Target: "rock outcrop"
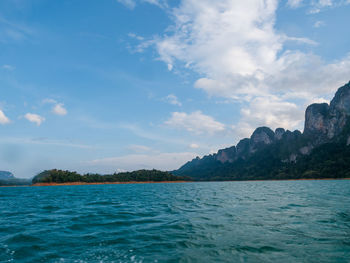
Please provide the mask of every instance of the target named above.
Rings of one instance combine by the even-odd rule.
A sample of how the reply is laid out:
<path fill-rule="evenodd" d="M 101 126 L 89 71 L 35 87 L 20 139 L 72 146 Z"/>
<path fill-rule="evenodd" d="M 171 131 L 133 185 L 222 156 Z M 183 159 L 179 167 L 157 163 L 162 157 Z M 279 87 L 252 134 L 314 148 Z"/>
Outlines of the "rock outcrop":
<path fill-rule="evenodd" d="M 174 173 L 182 174 L 197 168 L 204 170 L 219 164 L 233 164 L 240 160 L 247 160 L 265 150 L 272 152 L 283 163 L 293 163 L 297 162 L 299 157 L 308 155 L 317 147 L 326 143 L 342 140 L 344 145 L 350 145 L 350 107 L 350 82 L 338 89 L 330 104 L 325 103 L 313 104 L 307 107 L 305 114 L 305 122 L 303 134 L 297 130 L 293 132 L 282 128 L 278 128 L 274 131 L 267 127 L 260 127 L 255 130 L 250 138 L 243 139 L 235 146 L 219 150 L 216 154 L 204 156 L 203 158 L 197 158 L 187 163 Z"/>
<path fill-rule="evenodd" d="M 329 106 L 326 102 L 321 104 L 313 104 L 307 107 L 305 115 L 305 121 L 304 134 L 307 135 L 312 135 L 322 136 L 327 135 L 328 131 L 329 111 Z"/>
<path fill-rule="evenodd" d="M 283 136 L 285 132 L 285 129 L 281 128 L 277 128 L 275 131 L 275 140 L 279 140 L 282 139 Z"/>
<path fill-rule="evenodd" d="M 336 93 L 329 106 L 327 103 L 317 104 L 313 104 L 308 107 L 305 114 L 305 120 L 304 135 L 308 136 L 314 146 L 320 145 L 330 141 L 341 134 L 345 126 L 350 115 L 350 81 L 349 83 L 340 88 Z"/>

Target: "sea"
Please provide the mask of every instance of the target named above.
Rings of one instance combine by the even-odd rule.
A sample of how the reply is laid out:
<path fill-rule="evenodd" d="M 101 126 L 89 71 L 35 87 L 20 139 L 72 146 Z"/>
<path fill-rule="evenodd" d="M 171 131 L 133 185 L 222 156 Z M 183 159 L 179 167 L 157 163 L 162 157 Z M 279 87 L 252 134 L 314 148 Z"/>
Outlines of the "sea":
<path fill-rule="evenodd" d="M 350 262 L 350 180 L 311 180 L 309 181 L 268 181 L 132 184 L 24 187 L 0 187 L 0 262 L 161 262 L 331 262 Z"/>

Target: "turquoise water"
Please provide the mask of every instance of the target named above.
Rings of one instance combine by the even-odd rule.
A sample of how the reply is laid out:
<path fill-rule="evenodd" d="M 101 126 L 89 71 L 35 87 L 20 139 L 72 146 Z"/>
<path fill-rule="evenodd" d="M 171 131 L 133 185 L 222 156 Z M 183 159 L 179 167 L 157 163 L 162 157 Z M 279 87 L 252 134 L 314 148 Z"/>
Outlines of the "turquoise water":
<path fill-rule="evenodd" d="M 0 188 L 0 262 L 350 262 L 350 181 L 289 181 L 241 182 L 111 185 Z"/>

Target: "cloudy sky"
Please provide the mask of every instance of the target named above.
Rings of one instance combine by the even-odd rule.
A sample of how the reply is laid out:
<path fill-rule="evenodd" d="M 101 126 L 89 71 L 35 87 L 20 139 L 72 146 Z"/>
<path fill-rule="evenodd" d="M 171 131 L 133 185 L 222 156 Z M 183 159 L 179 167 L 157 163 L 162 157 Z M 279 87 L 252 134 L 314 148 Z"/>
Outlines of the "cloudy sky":
<path fill-rule="evenodd" d="M 0 5 L 0 170 L 9 170 L 19 177 L 31 177 L 42 170 L 54 168 L 103 173 L 144 168 L 175 169 L 188 160 L 237 143 L 241 138 L 246 137 L 258 126 L 283 127 L 291 130 L 302 129 L 305 108 L 309 103 L 329 101 L 338 87 L 350 81 L 350 0 L 290 0 L 286 1 L 268 0 L 102 0 L 60 0 L 1 0 Z"/>

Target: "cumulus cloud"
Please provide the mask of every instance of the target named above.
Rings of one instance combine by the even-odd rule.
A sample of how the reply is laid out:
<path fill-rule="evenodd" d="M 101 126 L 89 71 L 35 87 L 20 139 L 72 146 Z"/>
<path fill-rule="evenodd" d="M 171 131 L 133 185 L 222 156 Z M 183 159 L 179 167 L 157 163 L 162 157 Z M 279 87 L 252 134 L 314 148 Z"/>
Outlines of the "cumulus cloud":
<path fill-rule="evenodd" d="M 65 108 L 63 103 L 60 103 L 53 99 L 47 98 L 43 100 L 43 103 L 49 104 L 53 104 L 52 111 L 55 115 L 63 116 L 67 114 L 67 109 Z"/>
<path fill-rule="evenodd" d="M 182 106 L 182 104 L 177 97 L 177 96 L 174 95 L 174 94 L 170 94 L 164 98 L 164 102 L 165 101 L 173 105 L 180 106 Z"/>
<path fill-rule="evenodd" d="M 349 81 L 350 71 L 350 54 L 338 60 L 329 62 L 310 52 L 302 52 L 299 45 L 317 45 L 312 39 L 288 36 L 275 29 L 276 13 L 279 1 L 273 0 L 236 1 L 232 0 L 215 1 L 205 0 L 200 1 L 192 0 L 182 0 L 179 6 L 171 10 L 171 16 L 173 24 L 164 35 L 154 39 L 154 44 L 160 58 L 167 67 L 185 70 L 190 69 L 202 76 L 194 82 L 194 87 L 203 90 L 210 96 L 228 98 L 243 104 L 241 126 L 270 125 L 274 126 L 278 123 L 292 129 L 299 127 L 303 117 L 300 113 L 306 103 L 321 97 L 330 97 L 338 87 Z M 189 116 L 185 113 L 174 113 L 168 124 L 176 123 L 188 130 L 195 130 L 190 123 L 184 122 Z M 324 0 L 308 2 L 312 7 L 325 7 L 334 5 L 334 1 Z M 289 6 L 298 7 L 303 1 L 288 1 Z M 271 110 L 272 105 L 278 106 L 277 110 Z M 286 110 L 279 109 L 284 105 Z"/>
<path fill-rule="evenodd" d="M 276 96 L 268 96 L 266 97 L 257 97 L 252 100 L 247 106 L 242 108 L 241 111 L 242 120 L 237 125 L 233 127 L 234 131 L 241 137 L 248 137 L 251 135 L 255 128 L 262 126 L 267 126 L 273 129 L 280 127 L 292 130 L 295 128 L 302 128 L 302 120 L 304 116 L 304 109 L 300 107 L 294 103 L 288 102 L 282 100 Z"/>
<path fill-rule="evenodd" d="M 108 158 L 98 159 L 86 162 L 86 165 L 90 167 L 95 168 L 99 170 L 103 169 L 107 172 L 113 172 L 118 169 L 125 170 L 152 169 L 166 170 L 170 170 L 177 169 L 186 162 L 196 157 L 197 154 L 189 152 L 182 152 L 178 153 L 168 153 L 146 154 L 134 154 L 116 157 L 112 157 Z"/>
<path fill-rule="evenodd" d="M 193 149 L 197 149 L 201 146 L 197 145 L 199 144 L 193 143 L 188 146 Z"/>
<path fill-rule="evenodd" d="M 10 119 L 6 116 L 2 110 L 0 108 L 0 124 L 2 124 L 2 125 L 10 123 Z"/>
<path fill-rule="evenodd" d="M 200 73 L 208 75 L 212 78 L 216 78 L 227 74 L 248 75 L 254 75 L 259 69 L 270 65 L 275 61 L 277 53 L 282 47 L 282 41 L 281 36 L 275 34 L 273 27 L 275 18 L 274 14 L 277 7 L 277 1 L 230 1 L 228 0 L 217 2 L 206 0 L 200 1 L 188 0 L 184 0 L 177 9 L 173 11 L 174 23 L 173 31 L 167 34 L 157 41 L 156 46 L 161 59 L 167 64 L 174 65 L 176 61 L 181 62 Z"/>
<path fill-rule="evenodd" d="M 192 133 L 197 134 L 206 134 L 213 135 L 214 133 L 221 132 L 225 130 L 225 125 L 215 120 L 210 116 L 204 114 L 200 111 L 196 111 L 189 114 L 182 112 L 173 112 L 171 116 L 165 123 L 168 126 L 180 129 L 184 129 Z"/>
<path fill-rule="evenodd" d="M 45 118 L 37 114 L 30 113 L 26 113 L 24 117 L 29 121 L 34 123 L 38 126 L 40 126 L 45 120 Z"/>
<path fill-rule="evenodd" d="M 64 108 L 64 104 L 60 103 L 59 103 L 55 105 L 54 105 L 52 109 L 52 112 L 57 115 L 63 116 L 67 114 L 67 110 Z"/>

